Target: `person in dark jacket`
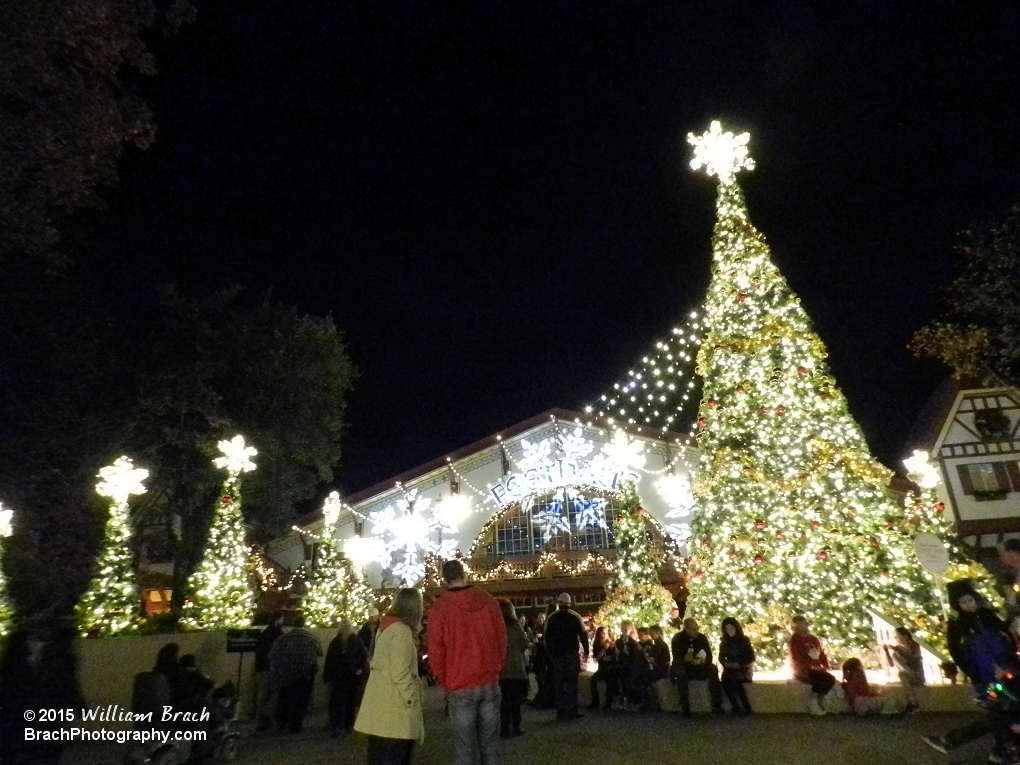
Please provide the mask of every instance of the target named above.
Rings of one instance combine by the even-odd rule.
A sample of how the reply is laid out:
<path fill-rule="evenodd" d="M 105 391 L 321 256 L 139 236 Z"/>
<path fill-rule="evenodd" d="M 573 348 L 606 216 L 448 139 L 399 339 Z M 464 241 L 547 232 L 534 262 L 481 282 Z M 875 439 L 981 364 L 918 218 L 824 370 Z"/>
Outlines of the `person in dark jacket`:
<path fill-rule="evenodd" d="M 590 679 L 591 699 L 590 708 L 595 709 L 600 707 L 599 683 L 604 681 L 606 686 L 606 697 L 605 708 L 610 709 L 619 689 L 619 682 L 617 652 L 617 646 L 610 636 L 606 627 L 600 626 L 596 631 L 592 651 L 593 657 L 599 667 Z"/>
<path fill-rule="evenodd" d="M 269 623 L 256 640 L 254 652 L 255 656 L 255 668 L 257 680 L 257 696 L 256 709 L 257 725 L 256 730 L 268 730 L 272 725 L 275 714 L 277 690 L 272 681 L 269 655 L 275 642 L 283 633 L 284 615 L 276 611 L 270 618 Z"/>
<path fill-rule="evenodd" d="M 517 617 L 513 604 L 506 600 L 499 600 L 499 606 L 505 622 L 507 634 L 506 660 L 499 682 L 501 693 L 500 718 L 500 738 L 516 737 L 523 734 L 521 727 L 521 706 L 527 698 L 529 684 L 527 671 L 526 654 L 531 646 L 531 641 Z"/>
<path fill-rule="evenodd" d="M 343 620 L 336 635 L 329 644 L 324 661 L 323 680 L 330 687 L 329 700 L 329 718 L 333 736 L 352 732 L 356 718 L 357 710 L 363 690 L 369 658 L 367 649 L 355 631 L 351 621 Z"/>
<path fill-rule="evenodd" d="M 275 642 L 270 653 L 271 680 L 278 689 L 276 719 L 280 728 L 296 734 L 301 731 L 313 690 L 315 677 L 318 671 L 318 657 L 323 655 L 321 645 L 316 637 L 304 628 L 305 620 L 301 613 L 293 619 L 293 627 Z"/>
<path fill-rule="evenodd" d="M 649 629 L 649 641 L 644 647 L 646 658 L 650 669 L 649 680 L 650 684 L 669 677 L 671 662 L 670 646 L 664 640 L 662 628 L 657 625 L 651 625 Z"/>
<path fill-rule="evenodd" d="M 950 605 L 955 612 L 949 620 L 947 631 L 947 644 L 951 657 L 963 673 L 971 679 L 974 691 L 980 703 L 986 704 L 988 687 L 1004 672 L 1013 673 L 1017 672 L 1017 658 L 1013 648 L 1008 626 L 985 602 L 969 578 L 951 582 L 946 586 Z M 925 736 L 924 741 L 936 750 L 946 753 L 983 737 L 994 730 L 996 734 L 996 747 L 993 754 L 1000 757 L 1000 751 L 1006 743 L 1003 731 L 999 729 L 991 715 L 986 714 L 971 723 L 952 729 L 944 736 Z"/>
<path fill-rule="evenodd" d="M 547 619 L 544 641 L 554 680 L 557 714 L 558 720 L 572 720 L 582 716 L 578 709 L 579 680 L 581 664 L 581 653 L 586 663 L 589 656 L 589 648 L 588 637 L 579 614 L 570 609 L 571 599 L 569 593 L 562 593 L 557 597 L 558 610 Z"/>
<path fill-rule="evenodd" d="M 743 684 L 751 682 L 755 660 L 755 654 L 749 638 L 745 636 L 738 621 L 732 617 L 726 617 L 722 622 L 723 633 L 721 638 L 719 650 L 719 661 L 722 667 L 721 685 L 730 703 L 732 713 L 752 714 L 752 710 Z"/>
<path fill-rule="evenodd" d="M 717 667 L 712 660 L 712 651 L 707 637 L 700 632 L 697 620 L 688 617 L 684 622 L 684 630 L 674 636 L 672 642 L 673 663 L 671 673 L 677 685 L 683 716 L 691 716 L 689 682 L 693 680 L 707 680 L 712 709 L 713 713 L 722 713 L 722 695 Z"/>
<path fill-rule="evenodd" d="M 645 697 L 643 692 L 644 680 L 648 670 L 647 663 L 643 649 L 638 640 L 638 634 L 635 626 L 632 622 L 624 621 L 621 626 L 622 633 L 616 644 L 617 651 L 618 671 L 624 699 L 625 709 L 634 710 L 640 709 L 645 704 Z"/>
<path fill-rule="evenodd" d="M 215 685 L 214 681 L 202 673 L 198 668 L 196 658 L 192 653 L 181 656 L 178 662 L 178 680 L 182 700 L 187 704 L 197 702 L 197 706 L 202 706 Z"/>
<path fill-rule="evenodd" d="M 77 634 L 73 627 L 46 613 L 22 625 L 7 640 L 0 666 L 0 761 L 14 765 L 57 765 L 65 746 L 63 741 L 27 741 L 24 734 L 26 711 L 74 709 L 76 716 L 85 705 L 77 680 L 77 663 L 74 646 Z M 31 724 L 33 728 L 54 731 L 80 723 L 61 720 L 47 720 L 40 716 Z"/>
<path fill-rule="evenodd" d="M 374 647 L 380 624 L 380 613 L 378 609 L 373 607 L 369 609 L 369 615 L 368 619 L 358 632 L 359 637 L 362 641 L 368 653 L 370 660 L 374 652 Z"/>

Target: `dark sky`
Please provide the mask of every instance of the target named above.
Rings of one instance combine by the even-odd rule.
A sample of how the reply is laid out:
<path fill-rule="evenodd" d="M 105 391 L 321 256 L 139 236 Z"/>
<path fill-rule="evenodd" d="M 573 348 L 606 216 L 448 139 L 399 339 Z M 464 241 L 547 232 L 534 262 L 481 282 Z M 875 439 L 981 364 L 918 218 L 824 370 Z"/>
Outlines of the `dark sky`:
<path fill-rule="evenodd" d="M 197 23 L 155 45 L 160 73 L 146 91 L 161 127 L 153 149 L 127 158 L 96 239 L 100 275 L 133 300 L 151 300 L 153 284 L 171 281 L 192 292 L 241 283 L 311 313 L 333 314 L 360 369 L 339 485 L 348 494 L 553 407 L 578 408 L 598 395 L 703 297 L 709 274 L 715 184 L 687 168 L 686 134 L 719 117 L 730 129 L 749 130 L 757 170 L 741 177 L 752 217 L 830 351 L 829 362 L 878 457 L 889 463 L 900 456 L 908 429 L 943 372 L 910 360 L 904 348 L 912 332 L 935 316 L 937 289 L 949 279 L 954 233 L 1020 199 L 1020 8 L 1014 2 L 660 2 L 356 2 L 289 0 L 198 0 Z"/>

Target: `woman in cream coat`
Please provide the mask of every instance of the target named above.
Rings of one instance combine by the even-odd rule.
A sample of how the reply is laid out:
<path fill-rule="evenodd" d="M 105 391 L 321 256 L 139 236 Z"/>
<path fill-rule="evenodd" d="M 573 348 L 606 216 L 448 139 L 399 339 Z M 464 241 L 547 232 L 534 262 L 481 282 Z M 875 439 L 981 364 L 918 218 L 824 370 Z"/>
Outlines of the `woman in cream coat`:
<path fill-rule="evenodd" d="M 422 704 L 422 690 L 418 674 L 418 653 L 416 639 L 421 623 L 423 606 L 421 594 L 416 589 L 406 588 L 398 591 L 387 615 L 380 621 L 369 677 L 354 730 L 368 735 L 368 765 L 410 765 L 412 749 L 424 738 Z"/>

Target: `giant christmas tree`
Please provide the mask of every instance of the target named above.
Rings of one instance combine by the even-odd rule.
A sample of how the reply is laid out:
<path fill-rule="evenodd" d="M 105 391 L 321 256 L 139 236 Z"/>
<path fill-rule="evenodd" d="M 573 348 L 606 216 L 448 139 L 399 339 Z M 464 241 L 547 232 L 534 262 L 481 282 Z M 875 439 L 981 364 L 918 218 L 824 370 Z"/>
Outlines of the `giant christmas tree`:
<path fill-rule="evenodd" d="M 737 616 L 757 639 L 760 664 L 775 666 L 781 661 L 789 616 L 803 613 L 836 653 L 861 650 L 873 640 L 870 608 L 932 636 L 937 630 L 942 611 L 934 580 L 920 567 L 912 549 L 913 536 L 923 529 L 944 535 L 948 525 L 937 506 L 917 507 L 909 518 L 886 490 L 892 474 L 871 457 L 867 444 L 825 362 L 826 349 L 811 328 L 809 318 L 773 262 L 763 236 L 752 226 L 735 172 L 754 168 L 746 147 L 748 136 L 724 133 L 716 121 L 706 135 L 688 138 L 695 147 L 693 166 L 718 177 L 717 218 L 713 239 L 713 273 L 705 307 L 705 333 L 697 364 L 704 386 L 698 422 L 700 470 L 693 488 L 699 508 L 691 527 L 688 612 L 707 625 L 718 625 L 724 616 Z"/>
<path fill-rule="evenodd" d="M 621 487 L 614 527 L 619 556 L 606 589 L 606 600 L 596 617 L 595 623 L 609 627 L 615 635 L 620 635 L 620 625 L 625 621 L 633 622 L 636 626 L 667 625 L 674 599 L 660 582 L 652 554 L 643 509 L 632 481 L 626 480 Z"/>
<path fill-rule="evenodd" d="M 333 534 L 334 527 L 338 520 L 341 504 L 338 492 L 332 492 L 327 499 L 323 509 L 324 523 L 323 535 L 319 537 L 315 564 L 302 605 L 309 627 L 330 627 L 339 625 L 340 621 L 346 619 L 356 626 L 367 620 L 374 599 L 371 588 L 356 574 L 350 561 L 341 554 Z"/>

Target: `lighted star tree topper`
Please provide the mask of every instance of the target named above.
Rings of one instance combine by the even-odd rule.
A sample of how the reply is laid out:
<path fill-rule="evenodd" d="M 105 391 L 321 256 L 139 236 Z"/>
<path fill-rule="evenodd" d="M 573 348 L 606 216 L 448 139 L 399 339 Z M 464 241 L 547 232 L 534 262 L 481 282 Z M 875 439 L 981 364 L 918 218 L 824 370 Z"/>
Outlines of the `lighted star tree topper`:
<path fill-rule="evenodd" d="M 345 618 L 353 624 L 359 624 L 367 620 L 369 610 L 373 605 L 373 592 L 357 574 L 351 562 L 341 553 L 334 537 L 334 529 L 339 519 L 343 505 L 337 492 L 332 492 L 327 498 L 323 507 L 323 531 L 321 536 L 316 537 L 317 545 L 316 558 L 307 591 L 301 603 L 308 625 L 314 627 L 329 627 L 338 625 Z"/>
<path fill-rule="evenodd" d="M 243 473 L 254 471 L 256 467 L 251 458 L 257 455 L 256 449 L 247 445 L 240 434 L 231 439 L 220 441 L 217 446 L 223 456 L 213 459 L 213 465 L 228 472 L 214 514 L 202 562 L 188 580 L 189 597 L 182 610 L 182 625 L 191 629 L 222 630 L 247 626 L 252 618 L 254 601 L 248 545 L 246 545 L 240 488 L 240 478 Z"/>
<path fill-rule="evenodd" d="M 864 438 L 825 363 L 826 351 L 799 302 L 774 264 L 764 237 L 752 226 L 735 174 L 755 167 L 747 148 L 749 134 L 733 134 L 714 121 L 706 134 L 687 136 L 695 151 L 691 165 L 718 179 L 717 216 L 713 238 L 713 272 L 704 309 L 704 336 L 696 369 L 703 379 L 703 397 L 699 413 L 700 470 L 693 487 L 699 511 L 692 518 L 689 612 L 704 624 L 718 625 L 725 616 L 738 617 L 758 644 L 759 663 L 767 667 L 782 663 L 789 616 L 803 613 L 836 655 L 863 650 L 873 639 L 870 608 L 933 636 L 940 621 L 939 599 L 932 578 L 917 564 L 911 540 L 920 530 L 943 530 L 936 509 L 921 509 L 914 522 L 904 525 L 904 509 L 886 491 L 891 473 L 872 458 Z"/>
<path fill-rule="evenodd" d="M 13 510 L 6 508 L 0 502 L 0 637 L 7 635 L 10 631 L 14 612 L 11 605 L 7 589 L 6 579 L 3 568 L 4 556 L 4 540 L 13 534 Z"/>
<path fill-rule="evenodd" d="M 619 554 L 606 589 L 606 600 L 595 618 L 595 623 L 608 626 L 613 633 L 619 634 L 623 621 L 630 621 L 639 626 L 658 624 L 666 626 L 674 603 L 672 596 L 661 584 L 650 548 L 650 541 L 644 514 L 633 481 L 627 479 L 621 487 L 614 527 Z"/>
<path fill-rule="evenodd" d="M 131 545 L 133 530 L 130 518 L 129 497 L 146 493 L 144 482 L 150 471 L 135 467 L 129 457 L 123 456 L 98 472 L 97 493 L 110 500 L 109 514 L 94 575 L 86 592 L 77 605 L 76 614 L 79 628 L 84 635 L 97 636 L 109 636 L 133 631 L 137 627 L 141 607 L 133 564 Z"/>

